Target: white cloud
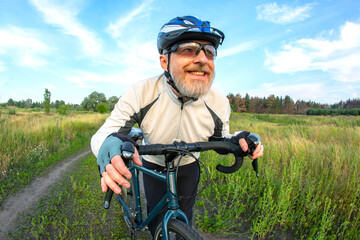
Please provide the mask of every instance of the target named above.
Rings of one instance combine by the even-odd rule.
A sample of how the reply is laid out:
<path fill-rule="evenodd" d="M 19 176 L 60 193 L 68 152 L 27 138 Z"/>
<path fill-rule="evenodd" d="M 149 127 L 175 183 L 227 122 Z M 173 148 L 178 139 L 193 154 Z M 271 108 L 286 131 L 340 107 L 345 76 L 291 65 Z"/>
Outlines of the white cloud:
<path fill-rule="evenodd" d="M 39 38 L 35 32 L 29 29 L 22 29 L 14 26 L 10 26 L 0 30 L 0 55 L 5 55 L 9 57 L 14 59 L 14 62 L 20 65 L 30 67 L 37 67 L 46 65 L 48 62 L 42 57 L 50 52 L 50 48 L 40 40 L 37 38 Z M 0 64 L 0 70 L 6 70 L 4 64 Z"/>
<path fill-rule="evenodd" d="M 302 21 L 310 17 L 310 13 L 309 13 L 312 8 L 313 4 L 307 4 L 303 6 L 292 7 L 284 4 L 285 5 L 280 6 L 279 7 L 277 3 L 270 3 L 266 4 L 260 5 L 256 7 L 257 13 L 257 17 L 258 19 L 280 24 L 287 24 Z"/>
<path fill-rule="evenodd" d="M 122 79 L 142 79 L 150 76 L 153 74 L 158 74 L 160 69 L 159 56 L 156 45 L 156 39 L 147 40 L 149 39 L 144 36 L 144 31 L 147 31 L 141 26 L 144 26 L 144 22 L 138 20 L 148 16 L 151 12 L 153 0 L 144 0 L 141 4 L 134 9 L 120 16 L 114 21 L 110 23 L 106 29 L 106 31 L 116 42 L 119 49 L 115 52 L 110 53 L 103 56 L 100 63 L 108 65 L 117 65 L 122 68 Z M 129 33 L 125 38 L 124 33 Z M 138 26 L 139 30 L 136 29 Z"/>
<path fill-rule="evenodd" d="M 135 18 L 144 13 L 148 14 L 150 7 L 151 2 L 152 4 L 152 0 L 145 0 L 141 5 L 136 7 L 133 11 L 129 12 L 126 16 L 120 16 L 114 23 L 110 23 L 106 30 L 113 38 L 119 38 L 123 32 L 124 28 L 126 28 L 128 24 L 132 22 Z"/>
<path fill-rule="evenodd" d="M 273 72 L 280 73 L 291 73 L 301 71 L 319 70 L 330 73 L 333 79 L 345 82 L 356 82 L 360 81 L 360 24 L 350 22 L 346 22 L 340 29 L 340 35 L 337 40 L 327 40 L 322 38 L 310 39 L 303 39 L 284 45 L 282 51 L 275 53 L 266 52 L 267 58 L 264 65 L 268 66 Z"/>
<path fill-rule="evenodd" d="M 249 41 L 247 42 L 241 43 L 230 48 L 224 49 L 225 50 L 220 50 L 218 54 L 218 58 L 221 58 L 230 56 L 238 54 L 242 52 L 244 52 L 253 49 L 257 46 L 257 42 L 255 41 Z"/>
<path fill-rule="evenodd" d="M 90 56 L 95 56 L 99 55 L 102 48 L 102 41 L 96 37 L 94 33 L 89 30 L 78 21 L 76 17 L 79 11 L 79 7 L 75 5 L 74 6 L 75 2 L 62 2 L 58 4 L 54 4 L 54 1 L 42 0 L 30 0 L 33 5 L 43 14 L 46 22 L 50 24 L 58 27 L 62 29 L 65 34 L 71 35 L 79 39 L 81 45 L 85 53 Z"/>

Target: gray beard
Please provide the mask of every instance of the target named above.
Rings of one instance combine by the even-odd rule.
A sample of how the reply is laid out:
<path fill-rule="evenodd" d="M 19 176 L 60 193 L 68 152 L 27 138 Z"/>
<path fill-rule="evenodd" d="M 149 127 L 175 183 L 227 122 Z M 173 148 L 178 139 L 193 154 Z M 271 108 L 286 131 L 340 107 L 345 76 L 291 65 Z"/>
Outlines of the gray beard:
<path fill-rule="evenodd" d="M 207 84 L 202 82 L 197 82 L 192 85 L 193 86 L 189 86 L 183 81 L 178 81 L 177 79 L 173 78 L 175 84 L 178 89 L 182 95 L 187 97 L 198 98 L 206 94 L 209 90 L 210 89 L 214 78 Z"/>

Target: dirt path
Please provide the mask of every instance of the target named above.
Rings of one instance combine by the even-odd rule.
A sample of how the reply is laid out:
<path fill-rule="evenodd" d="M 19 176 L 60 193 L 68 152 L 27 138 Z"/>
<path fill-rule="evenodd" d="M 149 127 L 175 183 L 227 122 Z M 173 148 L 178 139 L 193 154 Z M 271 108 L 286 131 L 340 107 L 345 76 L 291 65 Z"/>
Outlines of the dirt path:
<path fill-rule="evenodd" d="M 17 216 L 31 207 L 31 205 L 37 203 L 40 198 L 45 195 L 50 188 L 56 181 L 60 180 L 70 167 L 74 163 L 84 157 L 90 154 L 90 149 L 87 149 L 79 154 L 64 160 L 56 166 L 55 166 L 53 170 L 44 176 L 34 179 L 31 184 L 26 187 L 12 196 L 7 197 L 4 202 L 3 208 L 0 212 L 0 239 L 5 239 L 5 234 L 10 231 L 12 231 L 15 225 L 15 221 Z"/>

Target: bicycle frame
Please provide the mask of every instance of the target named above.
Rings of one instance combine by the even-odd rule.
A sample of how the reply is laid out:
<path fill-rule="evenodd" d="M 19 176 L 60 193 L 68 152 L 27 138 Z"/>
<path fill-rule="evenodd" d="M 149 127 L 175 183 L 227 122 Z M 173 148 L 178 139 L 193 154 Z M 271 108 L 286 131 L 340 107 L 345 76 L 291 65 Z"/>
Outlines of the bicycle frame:
<path fill-rule="evenodd" d="M 162 221 L 162 233 L 163 239 L 169 239 L 168 232 L 168 224 L 171 219 L 176 218 L 181 220 L 189 226 L 189 222 L 183 211 L 180 211 L 177 197 L 176 186 L 176 170 L 173 165 L 174 164 L 167 163 L 167 167 L 169 167 L 168 177 L 167 179 L 166 174 L 157 172 L 138 165 L 133 164 L 129 169 L 132 174 L 132 184 L 134 184 L 134 191 L 136 206 L 136 216 L 135 227 L 137 231 L 144 229 L 161 211 L 167 204 L 168 209 Z M 158 203 L 154 209 L 143 219 L 141 206 L 141 202 L 139 180 L 139 172 L 141 172 L 157 179 L 168 184 L 167 192 L 164 196 Z M 128 207 L 120 196 L 120 201 L 123 205 L 126 211 L 130 212 Z"/>
<path fill-rule="evenodd" d="M 127 157 L 130 164 L 129 170 L 132 174 L 132 181 L 135 199 L 135 210 L 136 216 L 134 218 L 124 200 L 123 199 L 124 195 L 120 194 L 118 200 L 123 205 L 124 216 L 127 223 L 131 229 L 133 235 L 135 234 L 134 230 L 137 231 L 144 229 L 167 205 L 167 210 L 162 221 L 162 239 L 169 239 L 169 232 L 168 232 L 170 220 L 177 219 L 183 222 L 189 226 L 189 222 L 185 214 L 179 208 L 178 198 L 176 188 L 176 170 L 173 160 L 190 152 L 200 152 L 210 150 L 214 150 L 221 154 L 227 154 L 232 153 L 236 161 L 230 166 L 224 166 L 219 164 L 215 167 L 219 171 L 227 174 L 236 172 L 242 165 L 243 159 L 250 152 L 243 152 L 240 146 L 229 141 L 220 141 L 198 142 L 188 143 L 175 141 L 173 144 L 160 144 L 138 145 L 137 148 L 139 155 L 164 155 L 166 159 L 165 162 L 167 171 L 166 174 L 158 172 L 133 164 L 130 158 L 134 152 L 134 146 L 130 143 L 125 141 L 122 147 L 122 156 Z M 167 184 L 167 191 L 161 200 L 157 204 L 153 210 L 144 218 L 142 215 L 140 190 L 139 181 L 139 173 L 141 172 L 149 176 L 157 179 Z M 140 129 L 133 128 L 128 135 L 135 141 L 142 139 L 142 133 Z M 104 207 L 108 210 L 113 192 L 110 188 L 106 194 L 104 202 Z M 252 165 L 258 177 L 257 159 L 253 159 Z M 253 144 L 248 147 L 254 151 L 256 144 Z"/>

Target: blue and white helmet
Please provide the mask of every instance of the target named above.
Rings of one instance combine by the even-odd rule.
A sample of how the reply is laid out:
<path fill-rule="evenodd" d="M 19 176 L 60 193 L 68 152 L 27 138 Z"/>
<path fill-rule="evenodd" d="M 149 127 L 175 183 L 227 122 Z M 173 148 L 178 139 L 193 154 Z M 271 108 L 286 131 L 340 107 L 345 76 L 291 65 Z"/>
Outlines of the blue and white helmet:
<path fill-rule="evenodd" d="M 211 42 L 217 49 L 219 45 L 221 45 L 224 39 L 224 33 L 217 29 L 210 26 L 210 22 L 202 20 L 194 16 L 185 16 L 181 17 L 178 17 L 171 20 L 167 23 L 162 26 L 158 35 L 157 41 L 157 45 L 159 53 L 162 54 L 164 50 L 169 48 L 176 43 L 183 41 L 190 40 L 202 40 Z"/>

